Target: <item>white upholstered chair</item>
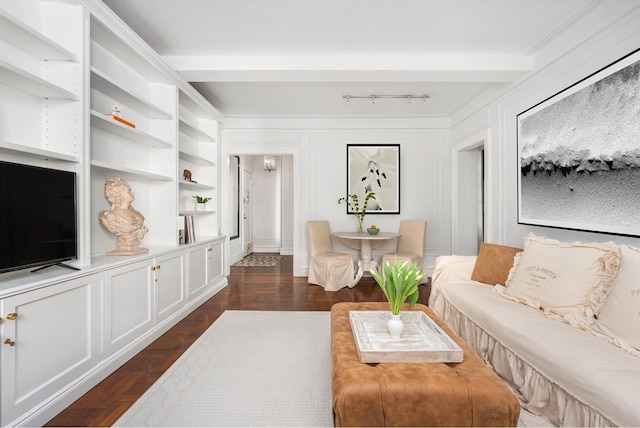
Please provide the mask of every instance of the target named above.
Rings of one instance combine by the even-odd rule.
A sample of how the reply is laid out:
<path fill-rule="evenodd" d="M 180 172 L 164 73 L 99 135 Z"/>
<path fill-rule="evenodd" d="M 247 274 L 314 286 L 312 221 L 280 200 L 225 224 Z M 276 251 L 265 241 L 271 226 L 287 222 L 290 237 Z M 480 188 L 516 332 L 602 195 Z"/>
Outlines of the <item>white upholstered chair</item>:
<path fill-rule="evenodd" d="M 423 270 L 424 258 L 424 246 L 426 235 L 426 221 L 420 220 L 401 220 L 399 233 L 401 235 L 398 239 L 396 252 L 392 253 L 386 253 L 382 256 L 381 265 L 387 260 L 391 266 L 397 262 L 401 263 L 406 262 L 409 264 L 417 263 L 421 271 Z M 426 274 L 420 282 L 425 283 L 429 280 Z"/>
<path fill-rule="evenodd" d="M 351 255 L 344 253 L 338 253 L 333 251 L 332 240 L 328 221 L 308 221 L 308 233 L 310 253 L 308 283 L 319 285 L 323 287 L 328 291 L 337 291 L 342 288 L 351 284 L 354 280 L 354 265 Z"/>

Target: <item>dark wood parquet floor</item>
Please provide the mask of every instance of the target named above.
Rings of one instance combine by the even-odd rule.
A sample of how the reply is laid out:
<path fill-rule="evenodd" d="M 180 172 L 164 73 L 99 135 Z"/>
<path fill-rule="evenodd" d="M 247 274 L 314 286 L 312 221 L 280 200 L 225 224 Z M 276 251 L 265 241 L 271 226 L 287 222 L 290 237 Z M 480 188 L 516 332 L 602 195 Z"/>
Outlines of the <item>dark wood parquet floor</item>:
<path fill-rule="evenodd" d="M 322 287 L 308 284 L 306 277 L 292 277 L 293 263 L 292 256 L 285 256 L 277 267 L 232 267 L 227 286 L 95 387 L 46 424 L 46 426 L 111 426 L 177 359 L 226 309 L 247 310 L 263 310 L 286 311 L 290 310 L 329 311 L 334 303 L 346 301 L 385 301 L 384 295 L 373 279 L 364 277 L 353 289 L 344 288 L 337 292 L 326 292 Z M 421 285 L 419 303 L 427 304 L 429 287 Z"/>

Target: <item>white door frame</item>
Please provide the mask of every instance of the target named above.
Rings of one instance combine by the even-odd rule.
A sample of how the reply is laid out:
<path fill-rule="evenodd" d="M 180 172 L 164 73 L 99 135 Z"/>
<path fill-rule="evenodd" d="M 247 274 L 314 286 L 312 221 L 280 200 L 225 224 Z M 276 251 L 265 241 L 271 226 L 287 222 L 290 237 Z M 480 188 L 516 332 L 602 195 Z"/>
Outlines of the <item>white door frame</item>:
<path fill-rule="evenodd" d="M 302 157 L 300 144 L 287 144 L 255 142 L 225 144 L 223 139 L 221 154 L 222 159 L 226 159 L 231 155 L 262 155 L 266 154 L 283 155 L 291 155 L 293 159 L 293 261 L 293 275 L 301 277 L 307 275 L 302 266 L 302 259 L 306 259 L 306 250 L 302 248 L 302 217 L 308 218 L 307 210 L 303 213 L 303 207 L 308 207 L 308 197 L 300 193 L 305 184 L 302 181 L 300 172 L 305 161 Z M 223 179 L 220 187 L 222 206 L 228 208 L 220 210 L 223 235 L 228 235 L 230 228 L 230 211 L 225 203 L 229 198 L 230 184 L 227 179 L 228 174 L 221 174 Z"/>
<path fill-rule="evenodd" d="M 489 177 L 488 156 L 490 130 L 483 130 L 453 144 L 452 153 L 452 222 L 451 226 L 452 248 L 452 254 L 477 254 L 477 248 L 474 252 L 469 243 L 471 239 L 476 239 L 476 235 L 473 238 L 461 236 L 459 232 L 459 222 L 471 220 L 467 218 L 463 219 L 462 214 L 470 211 L 465 204 L 464 196 L 459 193 L 459 187 L 462 182 L 467 182 L 470 180 L 462 180 L 462 174 L 469 174 L 469 166 L 473 167 L 474 161 L 469 159 L 469 152 L 474 151 L 485 150 L 484 162 L 484 182 L 483 186 L 484 192 L 484 215 L 488 217 L 490 215 L 488 211 L 490 194 L 487 190 L 488 180 L 492 179 Z M 480 227 L 484 227 L 483 234 L 486 240 L 489 233 L 489 222 L 485 221 L 480 225 L 478 215 L 472 220 Z M 480 175 L 479 170 L 472 178 L 476 185 L 475 187 L 478 191 L 483 190 L 479 187 Z M 474 167 L 479 168 L 479 166 L 476 162 Z M 474 208 L 477 201 L 474 201 Z"/>

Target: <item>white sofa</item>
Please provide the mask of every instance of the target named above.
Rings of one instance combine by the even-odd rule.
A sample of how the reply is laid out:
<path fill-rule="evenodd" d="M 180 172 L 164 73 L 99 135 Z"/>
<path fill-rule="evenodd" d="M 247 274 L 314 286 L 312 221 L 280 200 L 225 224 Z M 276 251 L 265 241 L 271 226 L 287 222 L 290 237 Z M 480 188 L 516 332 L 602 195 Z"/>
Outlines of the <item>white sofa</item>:
<path fill-rule="evenodd" d="M 437 259 L 433 275 L 429 306 L 495 370 L 512 390 L 522 404 L 524 424 L 567 426 L 640 426 L 640 351 L 597 329 L 592 322 L 585 324 L 574 318 L 551 313 L 545 305 L 529 305 L 505 295 L 503 286 L 472 280 L 477 261 L 483 252 L 482 247 L 478 256 L 442 256 Z M 619 266 L 627 267 L 627 278 L 636 273 L 637 257 L 634 265 L 619 258 L 620 264 L 615 264 L 616 274 L 610 281 L 606 296 L 600 296 L 599 314 L 607 303 L 607 298 L 615 288 Z M 508 271 L 507 289 L 516 269 L 511 267 Z M 634 293 L 640 294 L 639 276 L 635 276 L 634 281 L 638 289 Z M 520 253 L 515 257 L 516 263 L 526 253 Z M 640 331 L 640 324 L 635 324 L 636 331 Z M 640 316 L 640 311 L 636 311 L 632 316 Z"/>

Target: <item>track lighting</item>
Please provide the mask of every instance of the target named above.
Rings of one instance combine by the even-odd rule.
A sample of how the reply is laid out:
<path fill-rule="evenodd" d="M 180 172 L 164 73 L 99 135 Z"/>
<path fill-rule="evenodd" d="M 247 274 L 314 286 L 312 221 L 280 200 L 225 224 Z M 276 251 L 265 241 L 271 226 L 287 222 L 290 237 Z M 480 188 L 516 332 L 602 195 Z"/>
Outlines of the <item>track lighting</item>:
<path fill-rule="evenodd" d="M 343 95 L 342 98 L 344 98 L 348 107 L 351 105 L 351 99 L 367 99 L 371 100 L 372 106 L 375 106 L 377 99 L 387 98 L 398 99 L 406 99 L 408 102 L 408 104 L 412 104 L 412 99 L 422 99 L 424 105 L 426 105 L 426 100 L 431 97 L 425 94 L 423 95 L 373 95 L 363 96 Z"/>

